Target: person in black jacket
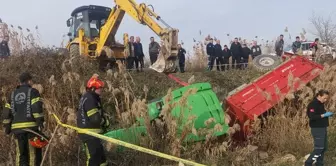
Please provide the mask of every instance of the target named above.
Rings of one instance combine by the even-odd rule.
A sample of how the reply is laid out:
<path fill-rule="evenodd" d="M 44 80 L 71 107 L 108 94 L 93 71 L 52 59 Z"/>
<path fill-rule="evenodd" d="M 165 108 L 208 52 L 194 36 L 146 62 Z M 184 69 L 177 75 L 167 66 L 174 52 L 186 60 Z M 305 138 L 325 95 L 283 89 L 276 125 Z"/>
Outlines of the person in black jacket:
<path fill-rule="evenodd" d="M 262 53 L 261 49 L 259 45 L 257 45 L 257 41 L 253 41 L 253 46 L 251 48 L 252 59 L 253 59 L 258 56 L 262 54 Z"/>
<path fill-rule="evenodd" d="M 225 70 L 229 70 L 229 60 L 232 55 L 231 51 L 228 49 L 227 45 L 224 45 L 223 54 L 224 69 Z"/>
<path fill-rule="evenodd" d="M 251 51 L 247 46 L 246 44 L 243 44 L 243 48 L 242 49 L 243 53 L 242 60 L 242 66 L 241 64 L 242 68 L 243 69 L 247 68 L 248 64 L 249 57 L 251 53 Z"/>
<path fill-rule="evenodd" d="M 322 166 L 324 164 L 323 159 L 324 161 L 324 155 L 327 148 L 327 128 L 329 125 L 329 117 L 333 115 L 333 113 L 332 112 L 328 112 L 325 110 L 324 103 L 328 100 L 329 96 L 329 92 L 325 90 L 320 90 L 315 98 L 308 104 L 307 111 L 307 115 L 309 119 L 309 125 L 311 128 L 311 133 L 313 137 L 314 143 L 314 151 L 313 151 L 305 162 L 305 166 L 312 166 L 313 162 L 316 161 L 316 165 L 318 166 Z"/>
<path fill-rule="evenodd" d="M 8 42 L 4 40 L 0 42 L 0 58 L 6 58 L 10 56 L 10 50 L 8 44 Z"/>
<path fill-rule="evenodd" d="M 185 72 L 185 58 L 186 50 L 183 48 L 182 48 L 181 44 L 178 44 L 178 54 L 179 64 L 180 72 L 183 73 Z"/>
<path fill-rule="evenodd" d="M 230 50 L 232 54 L 232 68 L 236 68 L 236 69 L 240 68 L 240 66 L 242 55 L 242 47 L 240 43 L 238 42 L 238 38 L 235 38 L 233 43 L 231 45 Z"/>
<path fill-rule="evenodd" d="M 217 70 L 218 71 L 222 71 L 220 70 L 224 71 L 225 70 L 224 67 L 225 67 L 224 65 L 223 52 L 222 48 L 220 44 L 220 40 L 216 40 L 216 43 L 214 47 L 215 51 L 216 62 Z"/>
<path fill-rule="evenodd" d="M 100 96 L 102 92 L 102 88 L 104 88 L 104 82 L 99 79 L 94 75 L 87 83 L 86 87 L 87 91 L 80 99 L 79 108 L 77 112 L 77 127 L 100 134 L 105 133 L 107 128 L 109 125 L 109 120 L 106 118 L 105 113 L 102 107 Z M 90 166 L 107 165 L 106 157 L 104 153 L 104 149 L 100 139 L 87 135 L 83 133 L 79 132 L 79 137 L 84 144 L 87 156 L 87 165 Z"/>
<path fill-rule="evenodd" d="M 18 150 L 16 152 L 17 160 L 16 162 L 20 165 L 27 165 L 39 166 L 41 162 L 42 158 L 42 149 L 34 147 L 28 142 L 37 136 L 25 130 L 25 129 L 29 129 L 38 133 L 42 132 L 44 119 L 43 112 L 43 104 L 41 100 L 40 95 L 37 89 L 32 88 L 32 76 L 28 73 L 25 72 L 20 75 L 19 79 L 21 84 L 12 92 L 9 98 L 8 103 L 5 104 L 5 108 L 3 111 L 3 122 L 6 134 L 8 135 L 13 132 L 16 144 Z"/>
<path fill-rule="evenodd" d="M 213 42 L 213 40 L 211 37 L 210 40 L 206 47 L 206 51 L 209 57 L 208 58 L 208 70 L 211 71 L 213 67 L 215 59 L 216 59 L 215 54 L 215 50 Z"/>
<path fill-rule="evenodd" d="M 134 44 L 135 60 L 135 65 L 138 72 L 139 70 L 139 63 L 140 65 L 140 71 L 143 71 L 144 65 L 144 56 L 142 44 L 140 41 L 140 37 L 136 37 L 136 42 Z"/>
<path fill-rule="evenodd" d="M 293 53 L 296 54 L 297 54 L 300 48 L 301 48 L 301 43 L 299 35 L 298 37 L 297 35 L 296 40 L 297 41 L 293 42 L 292 47 Z"/>

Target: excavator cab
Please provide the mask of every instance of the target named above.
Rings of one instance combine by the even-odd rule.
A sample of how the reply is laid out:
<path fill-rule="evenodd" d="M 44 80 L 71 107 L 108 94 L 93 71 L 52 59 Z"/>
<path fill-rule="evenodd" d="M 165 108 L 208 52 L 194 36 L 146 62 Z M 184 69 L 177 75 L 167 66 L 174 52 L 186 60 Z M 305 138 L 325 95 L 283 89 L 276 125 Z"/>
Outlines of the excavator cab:
<path fill-rule="evenodd" d="M 101 6 L 97 6 L 92 5 L 88 6 L 82 6 L 77 8 L 71 13 L 71 17 L 67 21 L 67 26 L 69 27 L 69 31 L 68 35 L 71 42 L 74 38 L 78 37 L 78 32 L 79 28 L 83 28 L 84 30 L 85 37 L 89 39 L 94 40 L 94 38 L 99 37 L 99 33 L 100 29 L 105 23 L 108 18 L 111 11 L 111 8 Z"/>

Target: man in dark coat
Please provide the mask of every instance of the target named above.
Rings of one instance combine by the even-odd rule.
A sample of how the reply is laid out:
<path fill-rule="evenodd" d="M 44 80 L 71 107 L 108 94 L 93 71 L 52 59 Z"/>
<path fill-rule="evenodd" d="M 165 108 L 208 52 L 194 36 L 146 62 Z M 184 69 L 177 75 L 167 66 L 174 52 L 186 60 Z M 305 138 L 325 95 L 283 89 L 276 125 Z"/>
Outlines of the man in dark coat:
<path fill-rule="evenodd" d="M 214 47 L 215 51 L 216 62 L 217 70 L 218 71 L 222 70 L 223 71 L 225 70 L 224 67 L 223 51 L 221 46 L 220 44 L 220 40 L 216 40 L 216 43 Z"/>
<path fill-rule="evenodd" d="M 233 43 L 231 45 L 230 50 L 232 54 L 232 68 L 236 68 L 236 69 L 240 67 L 239 64 L 240 66 L 242 55 L 242 47 L 240 43 L 238 42 L 238 38 L 235 38 Z"/>
<path fill-rule="evenodd" d="M 277 56 L 281 57 L 283 53 L 284 41 L 283 37 L 285 37 L 281 34 L 278 40 L 276 41 L 275 46 L 275 51 Z"/>
<path fill-rule="evenodd" d="M 228 49 L 227 45 L 224 45 L 223 54 L 224 67 L 226 67 L 223 69 L 228 70 L 229 70 L 229 60 L 232 55 L 231 51 Z"/>
<path fill-rule="evenodd" d="M 247 46 L 246 44 L 243 44 L 243 49 L 242 47 L 243 52 L 242 61 L 242 65 L 241 65 L 243 69 L 247 68 L 248 64 L 249 57 L 251 53 L 251 51 Z"/>
<path fill-rule="evenodd" d="M 292 47 L 293 53 L 296 54 L 297 54 L 300 48 L 301 48 L 301 43 L 299 35 L 298 37 L 297 35 L 296 40 L 297 41 L 293 42 Z"/>
<path fill-rule="evenodd" d="M 138 72 L 139 70 L 139 63 L 140 65 L 140 71 L 143 71 L 144 65 L 144 56 L 142 44 L 140 41 L 141 40 L 140 37 L 136 37 L 136 42 L 134 43 L 135 57 L 135 65 Z"/>
<path fill-rule="evenodd" d="M 208 58 L 208 70 L 211 71 L 213 67 L 216 56 L 215 58 L 215 50 L 213 42 L 213 41 L 212 37 L 206 47 L 206 51 L 209 57 Z"/>
<path fill-rule="evenodd" d="M 181 44 L 178 44 L 178 54 L 179 64 L 180 72 L 183 73 L 185 72 L 185 58 L 186 50 L 183 48 L 182 48 Z"/>

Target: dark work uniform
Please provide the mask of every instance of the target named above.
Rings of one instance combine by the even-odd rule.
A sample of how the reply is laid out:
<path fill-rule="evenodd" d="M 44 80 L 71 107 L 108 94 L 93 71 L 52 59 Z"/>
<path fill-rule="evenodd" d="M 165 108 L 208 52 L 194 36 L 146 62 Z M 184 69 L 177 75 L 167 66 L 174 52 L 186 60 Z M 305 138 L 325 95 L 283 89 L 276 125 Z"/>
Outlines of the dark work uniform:
<path fill-rule="evenodd" d="M 251 54 L 251 50 L 247 47 L 242 48 L 243 51 L 242 62 L 243 63 L 242 66 L 244 69 L 247 68 L 248 64 L 249 56 Z"/>
<path fill-rule="evenodd" d="M 135 65 L 138 72 L 139 70 L 139 63 L 140 65 L 140 70 L 142 71 L 144 67 L 144 56 L 142 44 L 140 43 L 135 42 L 134 44 L 135 60 Z"/>
<path fill-rule="evenodd" d="M 233 42 L 230 47 L 230 50 L 232 54 L 232 68 L 240 68 L 240 66 L 242 55 L 242 47 L 240 43 L 239 42 L 235 43 Z"/>
<path fill-rule="evenodd" d="M 308 106 L 307 109 L 307 114 L 309 118 L 309 125 L 311 128 L 311 132 L 313 137 L 314 143 L 314 150 L 306 161 L 304 166 L 312 166 L 312 164 L 316 159 L 316 166 L 322 166 L 323 164 L 324 154 L 327 148 L 327 127 L 329 126 L 329 122 L 328 117 L 322 118 L 321 117 L 322 114 L 326 113 L 324 106 L 325 105 L 315 98 Z"/>
<path fill-rule="evenodd" d="M 92 92 L 87 92 L 81 97 L 80 102 L 79 109 L 77 113 L 77 125 L 79 128 L 86 129 L 93 132 L 101 134 L 104 133 L 106 128 L 102 126 L 104 126 L 106 121 L 104 117 L 104 112 L 101 105 L 100 97 L 96 93 Z M 100 139 L 81 133 L 79 133 L 79 137 L 84 144 L 87 156 L 88 166 L 92 166 L 107 165 L 107 162 L 103 146 Z"/>
<path fill-rule="evenodd" d="M 253 59 L 258 56 L 262 54 L 262 52 L 260 46 L 256 45 L 257 46 L 253 46 L 251 47 L 251 51 L 252 59 Z"/>
<path fill-rule="evenodd" d="M 223 56 L 225 68 L 223 69 L 229 70 L 229 59 L 232 55 L 231 51 L 227 48 L 226 50 L 224 47 L 223 52 Z"/>
<path fill-rule="evenodd" d="M 222 71 L 226 70 L 223 68 L 225 67 L 224 64 L 223 53 L 222 48 L 220 44 L 217 44 L 214 46 L 215 48 L 216 64 L 217 68 L 218 71 L 222 70 Z"/>
<path fill-rule="evenodd" d="M 183 73 L 185 72 L 185 58 L 186 50 L 182 48 L 181 47 L 178 51 L 178 55 L 179 61 L 180 72 Z"/>
<path fill-rule="evenodd" d="M 17 148 L 16 153 L 17 159 L 16 163 L 17 163 L 21 166 L 39 166 L 41 162 L 42 158 L 42 149 L 33 147 L 29 143 L 29 139 L 35 137 L 35 135 L 22 129 L 29 129 L 39 133 L 39 127 L 43 128 L 44 119 L 42 106 L 43 104 L 40 99 L 40 95 L 38 91 L 29 85 L 21 85 L 14 90 L 11 95 L 8 104 L 7 102 L 3 111 L 3 122 L 6 134 L 13 133 L 15 138 L 15 143 Z"/>
<path fill-rule="evenodd" d="M 213 43 L 208 43 L 206 49 L 206 51 L 209 57 L 208 58 L 208 70 L 211 71 L 213 67 L 215 59 L 216 59 L 215 54 L 215 48 Z"/>

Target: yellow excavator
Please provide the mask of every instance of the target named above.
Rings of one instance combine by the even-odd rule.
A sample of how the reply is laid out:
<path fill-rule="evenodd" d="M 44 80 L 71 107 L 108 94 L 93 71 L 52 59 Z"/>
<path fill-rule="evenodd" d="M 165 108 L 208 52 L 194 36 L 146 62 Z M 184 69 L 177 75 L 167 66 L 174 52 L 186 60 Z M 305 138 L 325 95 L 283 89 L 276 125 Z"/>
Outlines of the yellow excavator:
<path fill-rule="evenodd" d="M 177 48 L 178 42 L 178 29 L 171 28 L 166 22 L 162 20 L 160 16 L 155 13 L 152 5 L 147 5 L 143 3 L 138 4 L 133 0 L 114 0 L 115 4 L 116 4 L 112 9 L 108 7 L 91 5 L 78 7 L 71 13 L 71 17 L 67 21 L 67 25 L 70 29 L 68 34 L 69 38 L 69 41 L 66 47 L 69 52 L 70 56 L 86 56 L 100 61 L 100 67 L 110 66 L 118 60 L 124 62 L 128 55 L 128 35 L 124 33 L 124 44 L 116 42 L 115 36 L 122 20 L 125 14 L 126 13 L 139 23 L 147 26 L 155 32 L 161 38 L 161 46 L 159 55 L 156 62 L 149 67 L 158 72 L 170 73 L 176 71 Z M 160 21 L 165 27 L 160 26 L 157 21 Z"/>

